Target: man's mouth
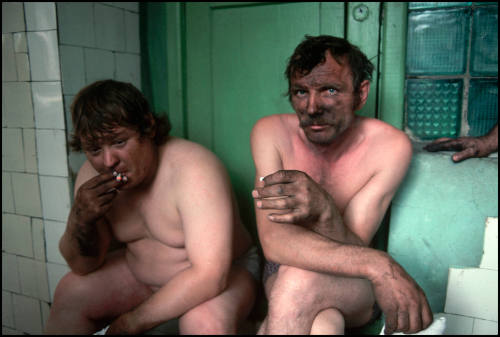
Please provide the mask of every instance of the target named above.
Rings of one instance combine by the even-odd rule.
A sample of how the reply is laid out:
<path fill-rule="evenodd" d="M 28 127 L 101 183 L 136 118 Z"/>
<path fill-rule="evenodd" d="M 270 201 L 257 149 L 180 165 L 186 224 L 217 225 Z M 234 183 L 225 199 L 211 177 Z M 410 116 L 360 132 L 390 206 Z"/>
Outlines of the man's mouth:
<path fill-rule="evenodd" d="M 123 173 L 115 171 L 114 170 L 113 175 L 117 181 L 119 181 L 124 182 L 124 183 L 128 181 L 128 177 Z"/>
<path fill-rule="evenodd" d="M 329 127 L 329 125 L 325 124 L 321 124 L 323 125 L 310 125 L 309 128 L 314 131 L 322 131 Z"/>

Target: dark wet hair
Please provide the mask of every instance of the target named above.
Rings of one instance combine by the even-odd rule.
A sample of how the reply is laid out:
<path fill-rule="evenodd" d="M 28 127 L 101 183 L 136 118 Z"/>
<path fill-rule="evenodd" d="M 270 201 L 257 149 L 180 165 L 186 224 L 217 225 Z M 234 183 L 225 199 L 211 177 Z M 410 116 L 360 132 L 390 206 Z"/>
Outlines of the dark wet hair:
<path fill-rule="evenodd" d="M 69 145 L 73 151 L 82 151 L 82 140 L 94 143 L 100 140 L 114 128 L 119 127 L 126 127 L 137 131 L 141 137 L 152 137 L 156 145 L 162 145 L 167 139 L 171 126 L 166 116 L 157 116 L 152 112 L 146 99 L 142 93 L 131 84 L 112 80 L 102 80 L 91 84 L 83 88 L 75 97 L 71 107 L 71 112 L 73 124 L 73 132 Z"/>
<path fill-rule="evenodd" d="M 338 63 L 343 64 L 346 59 L 350 66 L 353 79 L 354 92 L 359 93 L 361 83 L 365 80 L 371 81 L 374 68 L 373 64 L 359 48 L 351 44 L 345 39 L 327 35 L 316 36 L 316 37 L 305 35 L 305 39 L 298 45 L 289 60 L 285 73 L 289 86 L 287 94 L 290 98 L 290 82 L 292 77 L 297 73 L 302 76 L 306 76 L 319 64 L 325 62 L 325 52 L 330 51 L 331 55 Z"/>

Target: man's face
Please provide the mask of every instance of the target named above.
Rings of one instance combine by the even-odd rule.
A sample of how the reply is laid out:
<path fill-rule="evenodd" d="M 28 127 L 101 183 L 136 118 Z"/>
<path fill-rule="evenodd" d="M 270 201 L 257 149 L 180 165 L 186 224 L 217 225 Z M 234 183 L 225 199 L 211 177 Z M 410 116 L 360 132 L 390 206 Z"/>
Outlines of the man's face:
<path fill-rule="evenodd" d="M 127 183 L 122 187 L 125 189 L 138 185 L 151 174 L 153 165 L 155 165 L 154 154 L 155 145 L 150 138 L 141 138 L 138 132 L 132 129 L 124 127 L 116 127 L 109 133 L 102 135 L 97 143 L 93 143 L 88 140 L 82 139 L 82 148 L 91 164 L 99 173 L 114 172 L 120 173 L 127 178 Z"/>
<path fill-rule="evenodd" d="M 331 56 L 330 52 L 326 52 L 325 62 L 317 65 L 310 73 L 305 76 L 301 76 L 297 73 L 292 77 L 290 82 L 291 96 L 291 103 L 299 118 L 300 125 L 309 141 L 315 144 L 325 145 L 329 144 L 339 135 L 348 128 L 354 118 L 354 112 L 356 97 L 353 91 L 353 84 L 351 71 L 347 61 L 342 66 Z"/>

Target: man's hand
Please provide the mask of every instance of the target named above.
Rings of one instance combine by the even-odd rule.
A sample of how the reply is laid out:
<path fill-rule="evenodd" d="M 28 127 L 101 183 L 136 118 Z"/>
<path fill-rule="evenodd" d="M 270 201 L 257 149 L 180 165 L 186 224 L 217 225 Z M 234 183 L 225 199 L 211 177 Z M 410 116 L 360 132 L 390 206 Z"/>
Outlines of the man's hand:
<path fill-rule="evenodd" d="M 310 177 L 305 172 L 294 170 L 280 170 L 263 178 L 264 187 L 257 188 L 251 193 L 256 201 L 257 208 L 277 210 L 279 212 L 268 214 L 269 220 L 279 223 L 289 223 L 308 227 L 320 234 L 331 237 L 331 231 L 343 231 L 343 220 L 335 205 L 332 196 L 327 192 Z"/>
<path fill-rule="evenodd" d="M 370 280 L 372 284 L 377 303 L 385 315 L 385 334 L 391 334 L 394 332 L 415 333 L 426 328 L 432 323 L 433 319 L 432 313 L 423 290 L 416 283 L 404 270 L 396 261 L 389 257 L 389 264 L 387 268 L 379 266 L 382 271 L 376 278 Z"/>
<path fill-rule="evenodd" d="M 489 143 L 482 137 L 460 137 L 455 139 L 447 138 L 440 138 L 425 146 L 424 149 L 430 152 L 445 151 L 460 151 L 452 155 L 452 160 L 455 162 L 459 162 L 466 159 L 476 157 L 486 157 L 492 152 L 494 152 Z"/>
<path fill-rule="evenodd" d="M 112 173 L 105 173 L 94 177 L 80 186 L 76 195 L 71 215 L 74 221 L 80 224 L 91 224 L 101 217 L 108 211 L 112 204 L 112 200 L 117 196 L 117 188 L 123 184 L 123 182 L 116 180 Z"/>
<path fill-rule="evenodd" d="M 106 332 L 106 335 L 132 335 L 141 334 L 143 331 L 140 330 L 136 324 L 134 324 L 133 319 L 134 315 L 130 312 L 121 315 L 111 323 L 109 327 Z"/>
<path fill-rule="evenodd" d="M 99 255 L 99 244 L 96 221 L 103 216 L 110 208 L 113 200 L 117 194 L 117 188 L 124 183 L 116 180 L 110 172 L 96 176 L 80 186 L 76 195 L 74 204 L 71 209 L 69 220 L 72 225 L 71 235 L 78 243 L 80 254 L 87 257 L 95 256 Z"/>

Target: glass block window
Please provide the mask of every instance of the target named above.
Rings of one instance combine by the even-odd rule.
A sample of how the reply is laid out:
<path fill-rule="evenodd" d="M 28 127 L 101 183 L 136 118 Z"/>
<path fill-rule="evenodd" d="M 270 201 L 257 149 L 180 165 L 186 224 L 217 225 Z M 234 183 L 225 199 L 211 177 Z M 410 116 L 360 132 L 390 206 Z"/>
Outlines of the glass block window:
<path fill-rule="evenodd" d="M 440 137 L 477 136 L 486 134 L 498 120 L 498 5 L 494 2 L 488 3 L 466 2 L 409 2 L 406 72 L 405 130 L 416 140 L 432 140 Z"/>

